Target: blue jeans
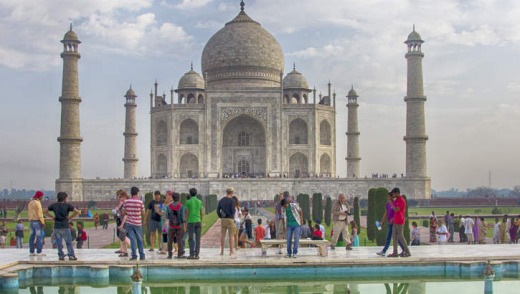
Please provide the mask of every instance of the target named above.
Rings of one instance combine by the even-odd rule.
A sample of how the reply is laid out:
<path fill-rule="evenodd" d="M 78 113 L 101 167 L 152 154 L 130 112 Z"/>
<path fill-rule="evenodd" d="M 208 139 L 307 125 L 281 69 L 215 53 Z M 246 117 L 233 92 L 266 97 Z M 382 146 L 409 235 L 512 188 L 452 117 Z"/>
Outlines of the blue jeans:
<path fill-rule="evenodd" d="M 384 247 L 382 251 L 384 254 L 388 250 L 392 238 L 393 224 L 388 224 L 388 229 L 385 246 Z M 399 240 L 398 239 L 398 243 L 402 250 L 404 251 L 404 250 L 403 246 Z"/>
<path fill-rule="evenodd" d="M 16 244 L 17 248 L 23 248 L 23 237 L 17 236 L 16 237 Z"/>
<path fill-rule="evenodd" d="M 43 226 L 41 222 L 39 221 L 32 221 L 31 219 L 30 224 L 30 228 L 31 232 L 30 233 L 29 242 L 30 252 L 31 254 L 35 252 L 35 239 L 36 241 L 36 253 L 39 253 L 38 254 L 42 252 L 43 240 Z"/>
<path fill-rule="evenodd" d="M 137 258 L 136 247 L 136 242 L 139 252 L 140 259 L 144 260 L 145 258 L 144 250 L 143 237 L 142 230 L 142 226 L 137 226 L 126 223 L 125 226 L 126 231 L 127 229 L 127 234 L 130 240 L 131 246 L 132 256 L 130 257 L 135 258 Z"/>
<path fill-rule="evenodd" d="M 62 229 L 54 229 L 54 236 L 56 237 L 56 241 L 58 252 L 58 256 L 61 257 L 65 256 L 64 252 L 63 251 L 63 247 L 62 238 L 63 240 L 64 238 L 67 249 L 68 257 L 75 256 L 73 247 L 72 242 L 72 238 L 70 228 L 64 228 Z"/>
<path fill-rule="evenodd" d="M 188 223 L 188 236 L 189 244 L 190 256 L 198 256 L 200 252 L 201 232 L 201 222 L 196 222 L 194 223 Z"/>
<path fill-rule="evenodd" d="M 287 243 L 287 254 L 290 255 L 295 255 L 298 253 L 299 241 L 301 233 L 301 229 L 300 225 L 295 225 L 297 226 L 287 226 L 287 231 L 286 235 Z M 293 240 L 293 236 L 294 238 L 294 244 L 292 244 Z"/>

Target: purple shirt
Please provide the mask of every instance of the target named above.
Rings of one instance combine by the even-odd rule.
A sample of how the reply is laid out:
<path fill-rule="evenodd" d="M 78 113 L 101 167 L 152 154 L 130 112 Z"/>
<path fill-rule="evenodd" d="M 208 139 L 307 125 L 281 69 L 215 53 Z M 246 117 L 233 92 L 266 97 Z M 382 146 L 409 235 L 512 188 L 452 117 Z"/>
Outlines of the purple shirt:
<path fill-rule="evenodd" d="M 394 217 L 394 212 L 392 208 L 391 209 L 391 204 L 387 202 L 386 205 L 387 216 L 387 220 L 390 222 Z"/>

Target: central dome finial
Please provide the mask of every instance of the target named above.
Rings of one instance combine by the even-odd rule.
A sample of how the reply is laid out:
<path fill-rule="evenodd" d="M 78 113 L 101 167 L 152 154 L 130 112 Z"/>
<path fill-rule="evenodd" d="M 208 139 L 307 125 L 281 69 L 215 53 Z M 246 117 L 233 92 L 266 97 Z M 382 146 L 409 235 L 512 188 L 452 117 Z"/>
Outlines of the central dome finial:
<path fill-rule="evenodd" d="M 243 0 L 242 0 L 240 4 L 241 8 L 241 11 L 244 11 L 245 4 Z"/>

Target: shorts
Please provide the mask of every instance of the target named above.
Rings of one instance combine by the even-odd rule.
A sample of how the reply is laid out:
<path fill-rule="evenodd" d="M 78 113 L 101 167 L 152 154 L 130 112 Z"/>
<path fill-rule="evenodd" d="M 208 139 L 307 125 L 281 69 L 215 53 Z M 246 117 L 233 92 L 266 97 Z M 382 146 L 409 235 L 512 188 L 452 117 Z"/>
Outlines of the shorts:
<path fill-rule="evenodd" d="M 162 234 L 162 229 L 161 222 L 159 221 L 151 220 L 149 224 L 148 225 L 148 232 L 152 233 L 153 232 L 158 232 Z"/>
<path fill-rule="evenodd" d="M 6 236 L 0 236 L 0 244 L 5 244 L 6 240 Z"/>
<path fill-rule="evenodd" d="M 227 230 L 229 234 L 232 235 L 236 234 L 236 230 L 237 230 L 234 219 L 226 218 L 222 218 L 221 221 L 221 234 L 225 234 Z"/>

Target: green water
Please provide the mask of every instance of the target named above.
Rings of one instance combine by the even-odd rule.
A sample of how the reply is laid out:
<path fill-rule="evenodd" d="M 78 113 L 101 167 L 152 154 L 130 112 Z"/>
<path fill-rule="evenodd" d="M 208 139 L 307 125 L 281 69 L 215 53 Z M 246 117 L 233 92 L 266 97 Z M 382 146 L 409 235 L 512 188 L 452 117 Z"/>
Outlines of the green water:
<path fill-rule="evenodd" d="M 484 293 L 484 280 L 420 280 L 398 281 L 344 281 L 340 280 L 324 281 L 317 279 L 313 281 L 298 281 L 290 280 L 286 282 L 278 280 L 274 281 L 248 282 L 241 281 L 236 283 L 230 282 L 223 283 L 203 281 L 199 282 L 162 284 L 152 284 L 142 283 L 141 294 L 175 294 L 179 293 L 196 294 L 267 293 L 288 293 L 292 294 L 307 293 L 328 293 L 373 294 L 379 293 L 394 294 L 412 294 L 443 293 L 469 294 Z M 17 293 L 44 294 L 54 293 L 63 294 L 107 294 L 111 293 L 118 294 L 125 294 L 132 293 L 132 283 L 127 284 L 111 285 L 107 287 L 96 288 L 85 285 L 54 285 L 32 286 L 20 289 Z M 502 280 L 493 282 L 493 294 L 520 294 L 520 280 Z"/>

